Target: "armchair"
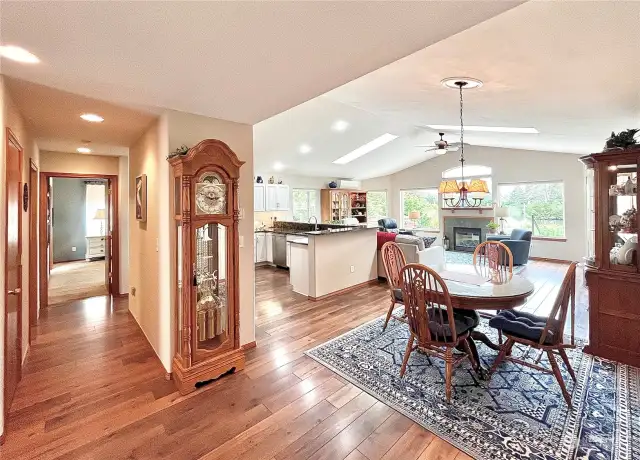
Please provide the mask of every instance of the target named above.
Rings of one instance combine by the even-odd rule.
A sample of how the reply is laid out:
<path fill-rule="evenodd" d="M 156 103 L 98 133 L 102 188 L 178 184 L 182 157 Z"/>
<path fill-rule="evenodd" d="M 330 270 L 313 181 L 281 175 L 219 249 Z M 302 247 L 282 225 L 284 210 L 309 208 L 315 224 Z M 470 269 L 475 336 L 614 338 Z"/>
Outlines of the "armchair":
<path fill-rule="evenodd" d="M 403 234 L 413 235 L 413 232 L 400 229 L 398 227 L 396 219 L 391 218 L 383 218 L 378 220 L 378 226 L 380 231 Z"/>
<path fill-rule="evenodd" d="M 499 241 L 506 245 L 511 251 L 513 255 L 513 265 L 525 265 L 528 261 L 531 246 L 532 232 L 525 229 L 514 229 L 511 233 L 511 235 L 487 235 L 487 241 Z"/>

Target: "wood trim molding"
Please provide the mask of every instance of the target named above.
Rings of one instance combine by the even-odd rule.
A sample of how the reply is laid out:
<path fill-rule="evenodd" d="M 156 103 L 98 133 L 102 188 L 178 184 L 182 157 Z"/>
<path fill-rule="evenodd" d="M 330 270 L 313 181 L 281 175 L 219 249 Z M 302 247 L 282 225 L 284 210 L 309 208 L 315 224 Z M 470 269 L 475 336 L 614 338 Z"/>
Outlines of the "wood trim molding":
<path fill-rule="evenodd" d="M 571 264 L 573 261 L 561 259 L 557 259 L 540 257 L 534 257 L 530 256 L 529 259 L 530 260 L 546 262 L 562 264 Z"/>
<path fill-rule="evenodd" d="M 565 242 L 568 240 L 565 238 L 543 237 L 535 236 L 532 236 L 532 240 L 541 241 L 561 242 Z"/>
<path fill-rule="evenodd" d="M 70 173 L 48 172 L 40 172 L 40 201 L 39 226 L 40 248 L 39 254 L 40 264 L 40 305 L 46 307 L 48 303 L 47 235 L 47 224 L 46 220 L 47 206 L 47 185 L 50 178 L 70 178 L 91 179 L 93 178 L 104 179 L 110 182 L 112 206 L 113 214 L 113 231 L 111 240 L 112 266 L 112 279 L 110 295 L 114 296 L 119 294 L 120 263 L 120 256 L 119 252 L 120 244 L 120 240 L 118 190 L 118 175 L 100 174 Z"/>
<path fill-rule="evenodd" d="M 0 446 L 4 444 L 6 439 L 6 428 L 5 426 L 5 430 L 0 436 Z"/>
<path fill-rule="evenodd" d="M 376 284 L 380 282 L 377 277 L 376 278 L 342 289 L 322 296 L 316 297 L 308 296 L 308 299 L 313 301 L 324 300 L 334 296 L 346 293 L 368 285 Z"/>
<path fill-rule="evenodd" d="M 39 175 L 38 168 L 32 158 L 30 158 L 30 164 L 28 181 L 29 181 L 28 219 L 29 225 L 29 259 L 28 263 L 29 295 L 29 345 L 35 337 L 35 328 L 37 321 L 39 312 L 38 297 L 38 252 L 39 248 L 38 241 L 38 203 Z"/>
<path fill-rule="evenodd" d="M 241 346 L 245 351 L 251 349 L 256 348 L 257 344 L 256 341 L 252 341 L 254 342 L 250 342 Z"/>

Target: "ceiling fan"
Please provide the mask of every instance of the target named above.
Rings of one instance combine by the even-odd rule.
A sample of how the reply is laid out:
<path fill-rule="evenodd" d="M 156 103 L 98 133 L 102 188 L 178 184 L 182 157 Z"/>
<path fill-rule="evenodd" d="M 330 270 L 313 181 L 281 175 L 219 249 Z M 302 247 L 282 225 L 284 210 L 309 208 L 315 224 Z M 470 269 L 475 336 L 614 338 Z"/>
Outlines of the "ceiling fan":
<path fill-rule="evenodd" d="M 444 154 L 448 152 L 453 152 L 458 150 L 460 146 L 460 142 L 450 143 L 443 139 L 445 133 L 439 132 L 440 138 L 439 140 L 434 141 L 434 146 L 426 145 L 420 145 L 414 146 L 422 148 L 426 146 L 425 152 L 435 151 L 436 154 L 440 155 Z"/>

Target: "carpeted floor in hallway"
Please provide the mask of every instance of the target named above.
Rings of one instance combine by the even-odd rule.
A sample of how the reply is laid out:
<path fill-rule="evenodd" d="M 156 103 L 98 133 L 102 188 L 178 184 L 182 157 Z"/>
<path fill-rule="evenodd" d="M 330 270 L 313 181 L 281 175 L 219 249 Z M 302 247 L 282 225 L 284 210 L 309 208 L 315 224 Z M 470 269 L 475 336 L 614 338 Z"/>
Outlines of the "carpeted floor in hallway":
<path fill-rule="evenodd" d="M 105 260 L 98 260 L 96 261 L 78 261 L 55 264 L 51 272 L 49 283 L 49 305 L 54 305 L 74 300 L 103 295 L 107 294 L 107 289 L 105 283 Z"/>

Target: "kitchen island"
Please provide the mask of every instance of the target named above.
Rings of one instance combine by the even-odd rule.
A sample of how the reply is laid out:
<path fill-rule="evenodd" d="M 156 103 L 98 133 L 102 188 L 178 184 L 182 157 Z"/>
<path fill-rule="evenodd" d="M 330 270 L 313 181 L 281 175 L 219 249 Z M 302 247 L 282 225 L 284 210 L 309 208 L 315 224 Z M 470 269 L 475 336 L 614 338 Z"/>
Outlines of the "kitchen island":
<path fill-rule="evenodd" d="M 290 273 L 290 280 L 294 291 L 307 296 L 314 300 L 323 298 L 352 289 L 358 286 L 370 283 L 377 282 L 376 239 L 377 228 L 354 228 L 347 230 L 333 230 L 310 232 L 291 240 Z"/>

